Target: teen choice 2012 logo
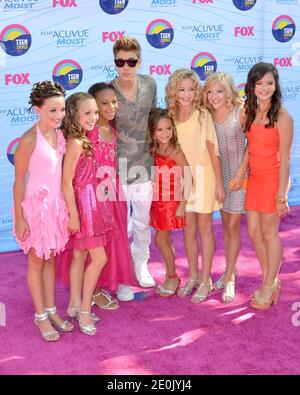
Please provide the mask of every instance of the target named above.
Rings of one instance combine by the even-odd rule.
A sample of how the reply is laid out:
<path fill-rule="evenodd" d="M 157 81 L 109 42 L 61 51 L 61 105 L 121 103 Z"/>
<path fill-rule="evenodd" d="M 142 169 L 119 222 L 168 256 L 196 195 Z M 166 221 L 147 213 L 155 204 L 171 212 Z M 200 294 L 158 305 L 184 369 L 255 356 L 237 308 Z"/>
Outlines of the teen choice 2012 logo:
<path fill-rule="evenodd" d="M 291 17 L 286 15 L 282 15 L 275 19 L 272 26 L 272 33 L 275 39 L 280 42 L 287 42 L 292 39 L 294 35 L 296 30 L 296 26 L 294 21 Z"/>
<path fill-rule="evenodd" d="M 238 94 L 240 98 L 245 99 L 245 86 L 246 84 L 244 83 L 242 83 L 236 86 L 236 87 Z"/>
<path fill-rule="evenodd" d="M 67 90 L 71 90 L 75 88 L 79 85 L 82 80 L 83 72 L 80 65 L 75 61 L 70 59 L 66 59 L 59 62 L 54 68 L 52 73 L 53 81 L 59 83 Z"/>
<path fill-rule="evenodd" d="M 148 26 L 146 30 L 146 36 L 147 40 L 151 46 L 152 46 L 159 49 L 167 47 L 172 41 L 174 37 L 174 31 L 172 26 L 167 20 L 163 19 L 154 19 Z"/>
<path fill-rule="evenodd" d="M 247 11 L 254 7 L 254 4 L 255 6 L 257 0 L 233 0 L 233 3 L 235 7 L 242 11 Z"/>
<path fill-rule="evenodd" d="M 9 161 L 13 166 L 14 164 L 14 154 L 19 143 L 21 139 L 20 137 L 19 137 L 10 142 L 10 143 L 7 149 L 7 157 Z"/>
<path fill-rule="evenodd" d="M 194 56 L 192 60 L 191 65 L 191 69 L 197 73 L 202 81 L 206 80 L 206 78 L 217 70 L 217 64 L 216 60 L 213 55 L 207 52 L 201 52 Z"/>
<path fill-rule="evenodd" d="M 25 54 L 29 49 L 31 45 L 32 41 L 31 35 L 28 29 L 22 25 L 18 24 L 12 24 L 7 26 L 1 31 L 0 36 L 0 45 L 3 51 L 12 56 L 19 56 Z"/>
<path fill-rule="evenodd" d="M 126 6 L 127 8 L 128 2 L 130 0 L 99 0 L 99 2 L 101 9 L 105 12 L 109 14 L 118 14 L 125 10 Z"/>

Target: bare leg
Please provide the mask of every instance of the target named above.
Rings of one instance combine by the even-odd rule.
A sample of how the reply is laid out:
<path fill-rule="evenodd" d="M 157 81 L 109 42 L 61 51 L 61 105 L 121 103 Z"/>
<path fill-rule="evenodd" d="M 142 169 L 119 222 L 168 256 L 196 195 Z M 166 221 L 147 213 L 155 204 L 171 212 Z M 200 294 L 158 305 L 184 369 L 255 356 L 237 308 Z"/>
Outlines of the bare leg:
<path fill-rule="evenodd" d="M 211 284 L 211 273 L 212 261 L 215 247 L 215 243 L 213 231 L 212 226 L 212 218 L 213 218 L 212 214 L 198 214 L 197 217 L 198 227 L 201 239 L 202 270 L 201 282 L 207 284 Z"/>
<path fill-rule="evenodd" d="M 75 310 L 79 310 L 81 301 L 82 293 L 82 289 L 84 274 L 85 264 L 87 257 L 88 252 L 85 250 L 81 251 L 77 250 L 73 250 L 73 256 L 72 261 L 70 269 L 70 296 L 69 307 L 73 307 L 73 314 Z M 70 309 L 70 313 L 72 313 L 72 309 Z"/>
<path fill-rule="evenodd" d="M 224 235 L 226 254 L 226 269 L 224 277 L 224 284 L 230 281 L 234 281 L 234 270 L 240 249 L 240 232 L 241 218 L 241 214 L 234 214 L 228 213 L 222 210 L 221 209 L 222 221 L 224 229 Z"/>

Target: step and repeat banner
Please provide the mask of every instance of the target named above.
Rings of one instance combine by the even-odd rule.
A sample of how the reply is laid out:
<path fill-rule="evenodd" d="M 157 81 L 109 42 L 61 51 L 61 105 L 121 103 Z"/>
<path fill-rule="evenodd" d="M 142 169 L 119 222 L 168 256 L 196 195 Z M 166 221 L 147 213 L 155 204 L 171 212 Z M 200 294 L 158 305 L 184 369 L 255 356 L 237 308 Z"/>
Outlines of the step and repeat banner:
<path fill-rule="evenodd" d="M 10 251 L 19 249 L 11 233 L 12 225 L 11 209 L 13 200 L 12 188 L 14 177 L 14 153 L 21 135 L 38 119 L 33 110 L 29 110 L 28 99 L 32 84 L 43 79 L 58 81 L 65 87 L 68 95 L 76 91 L 86 91 L 94 82 L 109 81 L 117 75 L 113 61 L 112 47 L 115 41 L 125 33 L 134 36 L 140 41 L 142 48 L 142 63 L 140 73 L 152 75 L 158 81 L 158 106 L 165 107 L 164 90 L 169 75 L 178 68 L 184 67 L 195 70 L 203 82 L 209 74 L 218 70 L 232 74 L 240 95 L 243 96 L 247 73 L 253 64 L 261 61 L 272 62 L 279 70 L 285 105 L 294 117 L 295 133 L 291 171 L 292 184 L 289 196 L 291 205 L 300 204 L 300 143 L 299 131 L 300 121 L 300 0 L 0 0 L 0 212 L 0 251 Z"/>

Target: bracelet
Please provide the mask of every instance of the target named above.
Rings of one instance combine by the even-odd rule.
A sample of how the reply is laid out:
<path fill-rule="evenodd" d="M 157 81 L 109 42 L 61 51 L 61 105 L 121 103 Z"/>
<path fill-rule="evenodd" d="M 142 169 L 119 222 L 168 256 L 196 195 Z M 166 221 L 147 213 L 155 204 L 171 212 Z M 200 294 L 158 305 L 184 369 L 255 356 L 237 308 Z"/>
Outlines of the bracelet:
<path fill-rule="evenodd" d="M 279 204 L 286 204 L 288 203 L 288 199 L 286 198 L 281 198 L 277 196 L 276 197 L 276 202 Z"/>

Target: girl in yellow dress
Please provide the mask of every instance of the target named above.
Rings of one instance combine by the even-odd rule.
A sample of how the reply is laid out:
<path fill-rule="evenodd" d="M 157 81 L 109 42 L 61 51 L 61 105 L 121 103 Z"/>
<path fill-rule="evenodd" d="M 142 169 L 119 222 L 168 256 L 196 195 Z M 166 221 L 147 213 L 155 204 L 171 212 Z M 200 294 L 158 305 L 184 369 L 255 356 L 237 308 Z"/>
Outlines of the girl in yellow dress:
<path fill-rule="evenodd" d="M 197 303 L 205 301 L 213 288 L 210 274 L 215 245 L 212 227 L 213 211 L 220 209 L 225 196 L 217 139 L 213 122 L 210 113 L 201 105 L 201 85 L 197 74 L 189 69 L 177 69 L 170 77 L 166 89 L 166 100 L 170 116 L 174 119 L 180 145 L 191 168 L 193 179 L 193 189 L 186 206 L 186 226 L 184 230 L 184 240 L 189 268 L 189 281 L 177 292 L 180 297 L 189 296 L 195 288 L 196 290 L 190 302 Z M 202 272 L 199 277 L 197 228 L 200 235 L 201 242 Z"/>

